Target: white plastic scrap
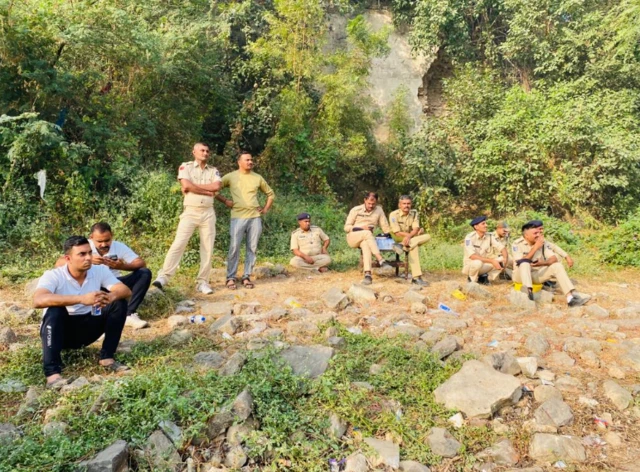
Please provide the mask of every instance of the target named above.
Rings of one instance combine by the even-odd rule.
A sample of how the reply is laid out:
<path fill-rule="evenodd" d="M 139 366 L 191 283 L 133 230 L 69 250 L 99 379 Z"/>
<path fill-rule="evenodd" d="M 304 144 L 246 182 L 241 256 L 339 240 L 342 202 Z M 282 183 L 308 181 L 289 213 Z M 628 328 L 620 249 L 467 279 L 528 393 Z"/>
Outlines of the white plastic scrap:
<path fill-rule="evenodd" d="M 44 194 L 47 180 L 46 175 L 46 170 L 42 169 L 36 174 L 38 181 L 38 185 L 40 188 L 40 196 L 43 201 L 44 199 Z"/>

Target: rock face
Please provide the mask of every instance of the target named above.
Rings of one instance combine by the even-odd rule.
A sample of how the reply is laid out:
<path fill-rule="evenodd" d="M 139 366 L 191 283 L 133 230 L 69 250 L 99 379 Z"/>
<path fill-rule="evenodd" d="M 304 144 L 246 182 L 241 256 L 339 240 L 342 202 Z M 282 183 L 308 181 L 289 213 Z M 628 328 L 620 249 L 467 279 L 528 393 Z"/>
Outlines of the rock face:
<path fill-rule="evenodd" d="M 280 354 L 281 358 L 293 369 L 293 374 L 312 378 L 316 378 L 326 371 L 329 362 L 335 351 L 329 347 L 317 345 L 312 346 L 293 346 L 284 350 Z"/>
<path fill-rule="evenodd" d="M 462 447 L 462 444 L 455 439 L 446 429 L 433 427 L 430 431 L 429 435 L 427 436 L 426 440 L 433 453 L 440 456 L 448 458 L 455 457 Z"/>
<path fill-rule="evenodd" d="M 532 439 L 529 450 L 529 455 L 534 459 L 541 462 L 554 462 L 558 460 L 562 460 L 566 462 L 575 463 L 584 462 L 586 459 L 586 454 L 580 438 L 569 436 L 560 436 L 551 434 L 537 433 Z"/>
<path fill-rule="evenodd" d="M 447 408 L 460 410 L 471 418 L 488 418 L 503 406 L 515 403 L 520 399 L 522 391 L 520 383 L 515 377 L 498 372 L 491 367 L 481 362 L 474 360 L 470 360 L 465 363 L 460 371 L 455 374 L 443 384 L 434 391 L 435 401 L 444 404 Z"/>
<path fill-rule="evenodd" d="M 81 462 L 80 466 L 85 468 L 87 472 L 123 472 L 128 470 L 128 462 L 129 452 L 127 442 L 123 440 L 118 440 L 102 451 L 95 457 L 88 461 Z"/>
<path fill-rule="evenodd" d="M 386 465 L 394 469 L 399 468 L 400 462 L 400 453 L 399 446 L 393 442 L 372 438 L 365 438 L 364 442 L 375 450 L 376 455 L 372 458 L 373 466 Z"/>

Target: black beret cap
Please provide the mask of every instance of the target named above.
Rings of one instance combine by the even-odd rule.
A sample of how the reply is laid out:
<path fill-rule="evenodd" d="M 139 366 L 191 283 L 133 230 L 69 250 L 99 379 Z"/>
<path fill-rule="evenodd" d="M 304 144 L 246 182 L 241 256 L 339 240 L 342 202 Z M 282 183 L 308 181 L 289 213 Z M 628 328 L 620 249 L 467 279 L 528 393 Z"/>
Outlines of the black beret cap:
<path fill-rule="evenodd" d="M 310 219 L 311 217 L 309 213 L 304 212 L 297 215 L 297 220 L 299 220 Z"/>
<path fill-rule="evenodd" d="M 485 221 L 486 221 L 487 217 L 485 216 L 481 216 L 477 217 L 472 220 L 471 220 L 470 224 L 472 227 Z"/>
<path fill-rule="evenodd" d="M 539 220 L 531 220 L 523 225 L 522 227 L 522 231 L 533 228 L 538 228 L 542 226 L 543 226 L 541 221 Z"/>
<path fill-rule="evenodd" d="M 542 227 L 543 226 L 543 222 L 540 220 L 531 220 L 530 223 L 532 223 L 534 228 Z"/>

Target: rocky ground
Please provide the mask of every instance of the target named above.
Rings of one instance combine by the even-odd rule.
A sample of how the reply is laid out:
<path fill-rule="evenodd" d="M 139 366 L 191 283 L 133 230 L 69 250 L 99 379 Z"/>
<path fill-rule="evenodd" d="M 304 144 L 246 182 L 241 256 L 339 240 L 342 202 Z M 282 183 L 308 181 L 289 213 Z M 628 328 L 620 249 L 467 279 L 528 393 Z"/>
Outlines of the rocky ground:
<path fill-rule="evenodd" d="M 228 291 L 223 286 L 223 272 L 217 271 L 213 296 L 190 296 L 176 305 L 171 316 L 150 320 L 151 327 L 139 330 L 125 329 L 120 350 L 130 350 L 134 344 L 164 337 L 173 345 L 184 345 L 204 332 L 216 339 L 219 350 L 196 353 L 192 363 L 230 376 L 242 369 L 248 352 L 274 344 L 295 374 L 319 379 L 345 344 L 335 326 L 321 332 L 320 327 L 335 319 L 353 335 L 370 333 L 377 337 L 404 338 L 412 349 L 432 351 L 443 363 L 458 358 L 463 367 L 433 391 L 435 402 L 457 413 L 448 418 L 445 427 L 433 427 L 423 439 L 435 455 L 444 459 L 433 465 L 406 460 L 401 439 L 387 435 L 360 437 L 353 425 L 332 414 L 330 432 L 340 440 L 363 446 L 344 460 L 327 464 L 326 470 L 368 471 L 373 470 L 435 471 L 460 470 L 458 457 L 474 447 L 456 440 L 467 427 L 487 426 L 496 438 L 491 447 L 475 452 L 475 470 L 640 470 L 636 457 L 640 456 L 640 377 L 640 286 L 626 274 L 579 280 L 578 291 L 593 295 L 585 307 L 568 309 L 561 293 L 540 292 L 535 303 L 513 291 L 510 283 L 503 281 L 488 287 L 465 283 L 457 273 L 428 274 L 429 287 L 419 290 L 390 274 L 376 276 L 371 287 L 360 286 L 358 272 L 315 274 L 285 274 L 281 267 L 260 268 L 255 290 Z M 224 443 L 224 454 L 204 461 L 201 456 L 176 447 L 181 434 L 180 425 L 166 421 L 149 437 L 144 450 L 130 451 L 126 441 L 119 441 L 86 463 L 90 470 L 120 470 L 131 455 L 145 453 L 158 458 L 157 466 L 189 471 L 234 469 L 254 470 L 242 446 L 242 433 L 258 426 L 252 423 L 253 400 L 249 388 L 208 421 L 207 439 Z M 5 351 L 18 351 L 36 339 L 38 326 L 28 308 L 28 296 L 14 287 L 0 292 L 4 316 L 0 344 Z M 7 413 L 0 428 L 0 441 L 10 442 L 20 435 L 18 419 L 39 397 L 42 385 L 27 385 L 6 377 L 0 383 L 0 392 L 25 391 L 20 403 L 5 405 Z M 69 425 L 55 421 L 55 410 L 43 418 L 43 432 L 64 431 Z M 79 377 L 60 394 L 103 380 L 76 373 Z M 383 361 L 370 366 L 370 373 L 393 367 Z M 188 316 L 204 315 L 204 325 L 190 325 Z M 354 388 L 374 388 L 365 382 L 355 382 Z M 153 289 L 147 296 L 152 299 L 164 296 Z"/>

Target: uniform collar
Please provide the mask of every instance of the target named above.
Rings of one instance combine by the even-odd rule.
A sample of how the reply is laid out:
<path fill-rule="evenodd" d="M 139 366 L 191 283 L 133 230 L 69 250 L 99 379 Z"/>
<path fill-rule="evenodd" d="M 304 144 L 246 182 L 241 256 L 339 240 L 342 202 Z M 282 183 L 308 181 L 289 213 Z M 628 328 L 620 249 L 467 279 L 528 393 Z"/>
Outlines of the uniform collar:
<path fill-rule="evenodd" d="M 73 282 L 79 283 L 70 273 L 68 268 L 68 264 L 65 264 L 64 266 L 60 268 L 66 280 L 71 281 L 75 281 Z M 85 282 L 91 278 L 93 278 L 93 266 L 86 272 Z"/>
<path fill-rule="evenodd" d="M 373 213 L 379 206 L 380 205 L 376 205 L 371 211 L 367 211 L 366 208 L 365 204 L 363 203 L 364 204 L 360 205 L 361 209 L 366 213 Z"/>
<path fill-rule="evenodd" d="M 194 159 L 194 161 L 192 161 L 194 167 L 196 168 L 200 168 L 198 161 Z M 206 170 L 211 168 L 208 163 L 206 163 L 204 169 L 202 170 Z"/>

